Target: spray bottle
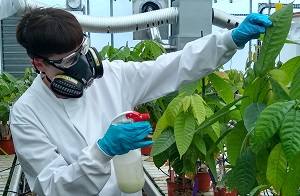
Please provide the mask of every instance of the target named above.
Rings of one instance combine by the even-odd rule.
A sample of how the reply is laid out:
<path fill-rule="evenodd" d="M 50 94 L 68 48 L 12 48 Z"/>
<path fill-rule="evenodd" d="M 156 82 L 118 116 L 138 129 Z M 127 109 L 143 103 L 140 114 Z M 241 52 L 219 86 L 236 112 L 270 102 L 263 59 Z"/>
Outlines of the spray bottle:
<path fill-rule="evenodd" d="M 136 149 L 128 152 L 128 153 L 121 155 L 116 155 L 113 159 L 114 167 L 118 185 L 121 191 L 127 193 L 134 193 L 140 191 L 144 186 L 145 181 L 142 163 L 141 153 L 140 149 Z M 137 122 L 147 120 L 150 118 L 149 114 L 141 114 L 135 111 L 128 111 L 119 115 L 113 120 L 111 124 L 114 125 Z"/>

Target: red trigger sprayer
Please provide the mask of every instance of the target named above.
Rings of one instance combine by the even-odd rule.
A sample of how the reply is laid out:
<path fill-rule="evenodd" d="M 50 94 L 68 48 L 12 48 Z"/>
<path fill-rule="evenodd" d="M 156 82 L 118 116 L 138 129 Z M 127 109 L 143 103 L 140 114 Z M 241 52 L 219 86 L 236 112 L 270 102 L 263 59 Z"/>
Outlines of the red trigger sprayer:
<path fill-rule="evenodd" d="M 132 111 L 129 111 L 122 113 L 114 118 L 111 124 L 113 125 L 117 125 L 125 123 L 130 123 L 144 121 L 150 119 L 150 115 L 146 113 L 142 114 L 138 113 L 140 112 Z"/>
<path fill-rule="evenodd" d="M 134 193 L 139 191 L 143 188 L 145 183 L 144 174 L 141 155 L 141 151 L 138 149 L 129 151 L 127 154 L 121 155 L 116 155 L 113 159 L 114 166 L 117 182 L 119 187 L 122 192 L 129 193 Z M 122 113 L 114 118 L 111 124 L 116 125 L 127 123 L 131 123 L 135 122 L 144 121 L 150 119 L 150 114 L 141 114 L 135 111 L 128 111 L 123 113 Z"/>

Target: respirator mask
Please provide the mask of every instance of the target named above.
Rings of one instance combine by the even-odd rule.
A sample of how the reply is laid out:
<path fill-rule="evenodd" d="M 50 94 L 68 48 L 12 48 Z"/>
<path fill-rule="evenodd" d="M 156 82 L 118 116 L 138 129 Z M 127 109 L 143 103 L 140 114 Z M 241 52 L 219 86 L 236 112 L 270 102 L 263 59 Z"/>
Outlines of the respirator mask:
<path fill-rule="evenodd" d="M 46 75 L 46 79 L 50 82 L 50 86 L 53 92 L 62 96 L 70 98 L 80 98 L 83 94 L 84 89 L 88 88 L 92 84 L 94 79 L 101 78 L 103 75 L 103 67 L 98 51 L 93 47 L 88 47 L 88 41 L 85 36 L 80 48 L 74 52 L 60 60 L 54 60 L 44 59 L 45 62 L 63 71 L 65 73 L 56 75 L 52 80 Z"/>

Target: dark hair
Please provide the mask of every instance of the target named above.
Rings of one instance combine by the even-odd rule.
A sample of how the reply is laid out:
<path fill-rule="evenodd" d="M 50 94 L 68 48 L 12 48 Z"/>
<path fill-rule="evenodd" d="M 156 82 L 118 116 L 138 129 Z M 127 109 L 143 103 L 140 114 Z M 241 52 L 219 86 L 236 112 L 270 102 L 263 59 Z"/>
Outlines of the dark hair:
<path fill-rule="evenodd" d="M 55 8 L 36 8 L 31 11 L 23 16 L 18 25 L 16 31 L 16 38 L 19 44 L 20 44 L 26 49 L 28 54 L 30 58 L 38 57 L 42 57 L 47 58 L 52 55 L 57 54 L 61 54 L 69 52 L 73 50 L 81 44 L 83 39 L 83 31 L 81 26 L 77 20 L 74 15 L 64 10 Z"/>

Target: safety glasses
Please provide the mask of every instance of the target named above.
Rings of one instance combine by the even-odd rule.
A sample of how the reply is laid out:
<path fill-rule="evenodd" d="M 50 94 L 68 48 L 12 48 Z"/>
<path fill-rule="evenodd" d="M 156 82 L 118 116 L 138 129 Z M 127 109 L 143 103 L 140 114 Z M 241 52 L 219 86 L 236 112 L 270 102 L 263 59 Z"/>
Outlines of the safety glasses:
<path fill-rule="evenodd" d="M 81 55 L 85 55 L 88 51 L 89 48 L 88 43 L 88 39 L 85 35 L 82 42 L 82 43 L 79 49 L 78 49 L 67 56 L 59 60 L 50 60 L 46 58 L 43 58 L 43 62 L 44 61 L 49 64 L 51 64 L 59 68 L 69 68 L 76 64 L 80 56 Z"/>

